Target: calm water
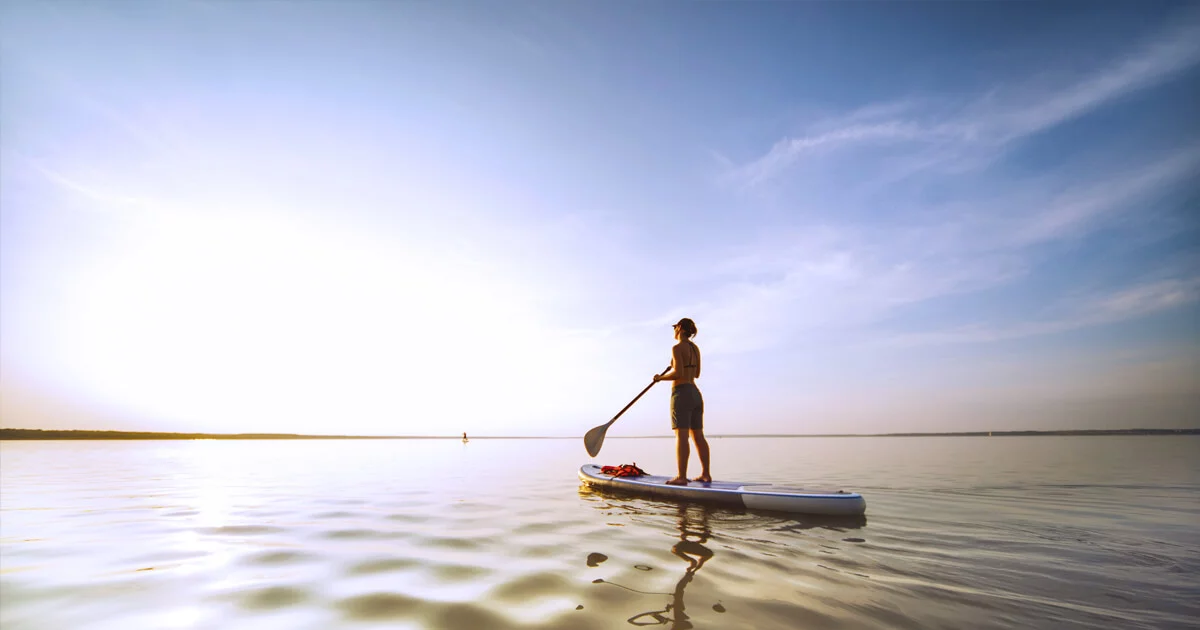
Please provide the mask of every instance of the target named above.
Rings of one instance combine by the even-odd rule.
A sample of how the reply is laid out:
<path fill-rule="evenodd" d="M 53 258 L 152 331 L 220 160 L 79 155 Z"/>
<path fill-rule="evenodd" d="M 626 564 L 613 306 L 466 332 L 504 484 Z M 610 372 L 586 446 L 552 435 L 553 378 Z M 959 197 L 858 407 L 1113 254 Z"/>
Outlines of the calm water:
<path fill-rule="evenodd" d="M 1200 617 L 1200 438 L 1190 437 L 716 439 L 712 441 L 715 477 L 858 490 L 868 499 L 866 521 L 826 521 L 605 495 L 580 488 L 575 470 L 588 460 L 580 440 L 367 441 L 0 442 L 0 625 L 7 630 L 46 628 L 571 628 L 673 627 L 722 628 L 1196 628 Z M 651 473 L 671 473 L 672 443 L 666 439 L 609 439 L 596 463 L 637 463 Z"/>

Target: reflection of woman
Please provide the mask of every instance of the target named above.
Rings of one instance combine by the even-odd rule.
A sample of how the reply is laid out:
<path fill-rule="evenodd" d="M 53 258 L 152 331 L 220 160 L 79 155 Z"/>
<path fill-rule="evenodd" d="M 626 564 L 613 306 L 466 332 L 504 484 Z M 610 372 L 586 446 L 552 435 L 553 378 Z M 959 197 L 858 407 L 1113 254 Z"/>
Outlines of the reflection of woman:
<path fill-rule="evenodd" d="M 688 628 L 692 627 L 684 610 L 683 590 L 692 580 L 695 574 L 704 563 L 713 556 L 713 552 L 703 545 L 711 534 L 708 524 L 708 512 L 702 508 L 695 511 L 699 514 L 699 520 L 691 520 L 687 506 L 680 506 L 680 542 L 672 546 L 672 553 L 688 562 L 689 566 L 684 575 L 678 583 L 674 592 L 673 601 L 675 616 L 674 628 Z"/>
<path fill-rule="evenodd" d="M 708 522 L 708 510 L 702 506 L 679 505 L 678 526 L 681 540 L 672 547 L 672 553 L 687 562 L 689 566 L 675 588 L 672 600 L 664 609 L 642 613 L 627 620 L 630 624 L 642 626 L 671 624 L 672 629 L 693 628 L 685 611 L 683 595 L 686 587 L 692 580 L 696 572 L 715 554 L 704 546 L 711 534 Z M 654 622 L 638 621 L 643 617 L 652 617 Z M 673 611 L 673 618 L 665 617 Z"/>

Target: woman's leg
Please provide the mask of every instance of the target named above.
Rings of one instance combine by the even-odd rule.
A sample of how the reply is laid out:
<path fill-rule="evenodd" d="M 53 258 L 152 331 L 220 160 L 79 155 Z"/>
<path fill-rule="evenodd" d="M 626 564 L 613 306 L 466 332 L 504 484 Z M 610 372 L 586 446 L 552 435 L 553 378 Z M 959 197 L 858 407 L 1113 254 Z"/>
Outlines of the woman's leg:
<path fill-rule="evenodd" d="M 710 455 L 709 446 L 707 442 L 702 429 L 691 429 L 692 438 L 696 444 L 696 448 L 702 467 L 702 473 L 694 480 L 705 482 L 712 482 L 710 470 Z"/>
<path fill-rule="evenodd" d="M 687 472 L 688 462 L 690 455 L 690 450 L 688 442 L 688 429 L 676 429 L 677 455 L 677 465 L 678 473 L 676 477 L 668 481 L 667 484 L 672 485 L 688 485 Z"/>
<path fill-rule="evenodd" d="M 676 438 L 677 476 L 666 483 L 670 485 L 688 485 L 687 475 L 688 461 L 690 454 L 688 439 L 692 409 L 692 402 L 687 395 L 687 391 L 678 387 L 672 387 L 670 406 L 672 425 Z"/>

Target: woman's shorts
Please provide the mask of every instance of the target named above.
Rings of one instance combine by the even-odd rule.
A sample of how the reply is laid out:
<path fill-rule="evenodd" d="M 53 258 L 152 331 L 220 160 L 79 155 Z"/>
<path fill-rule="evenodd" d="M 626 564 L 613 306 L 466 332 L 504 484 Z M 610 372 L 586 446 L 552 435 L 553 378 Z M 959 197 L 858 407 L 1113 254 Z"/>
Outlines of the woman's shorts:
<path fill-rule="evenodd" d="M 703 398 L 697 386 L 693 384 L 682 384 L 674 387 L 671 394 L 671 410 L 672 428 L 678 430 L 703 430 Z"/>

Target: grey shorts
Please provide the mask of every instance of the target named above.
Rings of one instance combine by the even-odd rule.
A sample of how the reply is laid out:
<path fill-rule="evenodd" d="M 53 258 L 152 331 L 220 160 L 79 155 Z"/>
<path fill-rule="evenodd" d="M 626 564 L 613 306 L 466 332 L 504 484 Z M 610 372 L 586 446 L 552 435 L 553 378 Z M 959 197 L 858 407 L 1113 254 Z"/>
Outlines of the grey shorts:
<path fill-rule="evenodd" d="M 682 384 L 674 387 L 671 394 L 671 412 L 672 428 L 679 430 L 703 430 L 703 398 L 697 386 L 693 384 Z"/>

